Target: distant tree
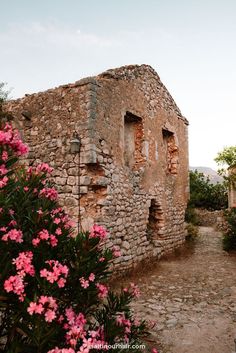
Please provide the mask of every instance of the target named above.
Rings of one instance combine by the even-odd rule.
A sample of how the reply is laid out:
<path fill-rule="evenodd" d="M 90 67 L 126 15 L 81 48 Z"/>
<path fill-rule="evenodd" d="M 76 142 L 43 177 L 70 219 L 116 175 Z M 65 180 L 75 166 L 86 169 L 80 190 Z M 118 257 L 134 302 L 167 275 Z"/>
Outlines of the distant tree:
<path fill-rule="evenodd" d="M 226 147 L 222 150 L 224 151 L 219 152 L 215 160 L 216 161 L 218 165 L 222 165 L 224 168 L 225 166 L 228 168 L 232 167 L 236 167 L 236 146 L 229 146 L 231 147 Z"/>
<path fill-rule="evenodd" d="M 3 121 L 8 121 L 12 120 L 13 117 L 12 116 L 9 112 L 4 111 L 3 107 L 3 103 L 8 99 L 10 91 L 5 89 L 6 83 L 2 82 L 0 82 L 0 124 Z"/>
<path fill-rule="evenodd" d="M 2 104 L 7 98 L 9 94 L 9 91 L 6 91 L 4 88 L 4 87 L 6 84 L 4 82 L 0 82 L 0 107 Z"/>
<path fill-rule="evenodd" d="M 219 166 L 222 166 L 222 168 L 218 170 L 218 173 L 224 177 L 225 181 L 229 184 L 229 183 L 233 183 L 235 187 L 236 183 L 236 175 L 235 171 L 236 167 L 236 146 L 229 146 L 231 147 L 226 147 L 222 150 L 224 151 L 219 152 L 215 160 Z"/>
<path fill-rule="evenodd" d="M 190 183 L 190 196 L 189 207 L 192 208 L 196 207 L 209 209 L 210 210 L 218 210 L 223 209 L 227 207 L 227 187 L 226 183 L 222 183 L 212 184 L 210 181 L 209 177 L 205 177 L 205 175 L 196 170 L 194 171 L 190 171 L 189 175 Z"/>

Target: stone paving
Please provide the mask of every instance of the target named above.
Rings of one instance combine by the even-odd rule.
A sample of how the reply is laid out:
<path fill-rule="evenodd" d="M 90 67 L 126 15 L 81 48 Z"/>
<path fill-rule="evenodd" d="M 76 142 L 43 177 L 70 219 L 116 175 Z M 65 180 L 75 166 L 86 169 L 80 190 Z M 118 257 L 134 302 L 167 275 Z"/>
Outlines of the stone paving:
<path fill-rule="evenodd" d="M 234 339 L 236 334 L 236 255 L 230 255 L 222 250 L 220 233 L 209 227 L 200 227 L 200 233 L 195 245 L 180 255 L 155 263 L 152 268 L 147 271 L 141 271 L 132 278 L 140 287 L 142 295 L 133 305 L 134 311 L 139 317 L 156 321 L 156 325 L 152 330 L 152 340 L 161 353 L 231 353 L 235 351 Z"/>

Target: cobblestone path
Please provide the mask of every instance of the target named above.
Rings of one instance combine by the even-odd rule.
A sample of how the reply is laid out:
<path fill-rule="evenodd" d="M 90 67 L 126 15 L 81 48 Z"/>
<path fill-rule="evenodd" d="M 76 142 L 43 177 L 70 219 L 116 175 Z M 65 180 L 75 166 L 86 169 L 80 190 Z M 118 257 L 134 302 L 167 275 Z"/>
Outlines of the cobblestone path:
<path fill-rule="evenodd" d="M 139 317 L 157 321 L 156 327 L 152 329 L 152 338 L 161 353 L 231 353 L 235 351 L 234 339 L 236 335 L 236 255 L 230 255 L 222 250 L 220 233 L 209 227 L 200 227 L 200 236 L 193 249 L 179 256 L 157 262 L 149 272 L 136 274 L 134 279 L 141 289 L 142 295 L 132 307 Z"/>

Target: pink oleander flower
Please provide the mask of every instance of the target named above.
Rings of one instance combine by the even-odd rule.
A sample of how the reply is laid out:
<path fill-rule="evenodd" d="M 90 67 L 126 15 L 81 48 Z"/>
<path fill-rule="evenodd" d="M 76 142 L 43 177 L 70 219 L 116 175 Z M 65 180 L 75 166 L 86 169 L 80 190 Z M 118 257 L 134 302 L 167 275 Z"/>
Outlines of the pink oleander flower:
<path fill-rule="evenodd" d="M 8 177 L 6 176 L 5 176 L 1 179 L 0 180 L 0 188 L 2 188 L 6 186 L 8 181 Z"/>
<path fill-rule="evenodd" d="M 130 283 L 130 287 L 128 289 L 127 287 L 123 289 L 124 292 L 128 292 L 133 296 L 137 298 L 140 296 L 140 290 L 137 285 L 133 284 L 135 283 Z"/>
<path fill-rule="evenodd" d="M 53 223 L 58 224 L 62 221 L 61 220 L 60 218 L 55 218 L 53 222 Z"/>
<path fill-rule="evenodd" d="M 107 236 L 107 232 L 105 228 L 96 224 L 95 223 L 92 228 L 89 235 L 90 238 L 96 238 L 105 239 Z"/>
<path fill-rule="evenodd" d="M 11 230 L 7 233 L 2 236 L 2 240 L 4 241 L 8 241 L 9 239 L 18 243 L 22 243 L 23 241 L 23 234 L 21 230 L 13 229 Z"/>
<path fill-rule="evenodd" d="M 118 325 L 122 325 L 123 323 L 124 318 L 124 314 L 118 314 L 116 317 L 116 322 Z"/>
<path fill-rule="evenodd" d="M 124 330 L 125 334 L 127 334 L 131 333 L 131 327 L 132 325 L 130 320 L 125 318 L 125 314 L 123 313 L 116 315 L 116 323 L 120 326 L 124 326 Z M 127 337 L 128 339 L 128 336 Z"/>
<path fill-rule="evenodd" d="M 41 196 L 43 196 L 51 200 L 57 200 L 58 196 L 57 190 L 54 188 L 50 188 L 46 187 L 42 189 L 39 194 Z"/>
<path fill-rule="evenodd" d="M 3 165 L 0 165 L 0 175 L 4 175 L 8 173 L 8 169 L 6 168 L 5 164 L 1 164 Z"/>
<path fill-rule="evenodd" d="M 2 154 L 2 159 L 3 161 L 7 161 L 8 159 L 8 155 L 7 151 L 3 151 Z"/>
<path fill-rule="evenodd" d="M 130 283 L 131 290 L 134 297 L 137 298 L 140 296 L 140 290 L 138 286 L 133 283 Z"/>
<path fill-rule="evenodd" d="M 121 256 L 121 252 L 119 246 L 114 246 L 112 250 L 114 258 L 115 257 L 120 257 Z"/>
<path fill-rule="evenodd" d="M 55 299 L 52 297 L 45 296 L 41 296 L 37 302 L 31 302 L 28 307 L 27 310 L 27 311 L 30 315 L 37 314 L 44 315 L 45 321 L 47 322 L 51 322 L 55 319 L 57 314 L 56 313 L 58 306 Z"/>
<path fill-rule="evenodd" d="M 46 311 L 45 314 L 45 321 L 50 322 L 51 322 L 56 318 L 56 314 L 55 311 L 54 311 L 50 309 Z"/>
<path fill-rule="evenodd" d="M 57 207 L 59 208 L 54 209 L 51 211 L 51 215 L 55 215 L 59 213 L 63 212 L 63 211 L 62 207 Z"/>
<path fill-rule="evenodd" d="M 66 331 L 67 329 L 66 335 L 66 339 L 67 343 L 74 347 L 79 339 L 83 339 L 86 335 L 85 324 L 86 326 L 86 320 L 83 314 L 82 313 L 76 314 L 71 307 L 65 310 L 65 317 L 67 322 L 63 326 Z"/>
<path fill-rule="evenodd" d="M 23 277 L 27 274 L 34 276 L 35 274 L 34 266 L 32 265 L 33 253 L 30 251 L 26 251 L 28 252 L 23 252 L 19 253 L 18 257 L 14 259 L 13 259 L 12 263 L 16 266 L 17 273 L 22 277 Z"/>
<path fill-rule="evenodd" d="M 70 348 L 64 348 L 60 349 L 57 347 L 55 347 L 55 348 L 47 352 L 48 353 L 76 353 L 74 349 Z"/>
<path fill-rule="evenodd" d="M 15 275 L 17 276 L 10 276 L 4 283 L 4 288 L 6 291 L 7 292 L 12 292 L 18 295 L 20 301 L 24 301 L 25 294 L 24 291 L 24 285 L 23 278 L 19 275 Z"/>
<path fill-rule="evenodd" d="M 23 188 L 25 192 L 29 191 L 29 186 L 28 188 L 27 186 Z"/>
<path fill-rule="evenodd" d="M 97 283 L 96 286 L 98 289 L 99 290 L 98 297 L 101 299 L 105 298 L 108 294 L 108 290 L 107 286 L 103 285 L 104 284 Z"/>
<path fill-rule="evenodd" d="M 38 233 L 38 237 L 42 240 L 48 240 L 49 238 L 49 234 L 48 230 L 44 229 Z"/>
<path fill-rule="evenodd" d="M 66 280 L 66 278 L 68 275 L 69 270 L 67 266 L 65 265 L 60 264 L 59 261 L 54 260 L 50 260 L 45 262 L 48 264 L 49 264 L 50 270 L 48 270 L 45 268 L 40 271 L 40 275 L 43 279 L 44 278 L 51 283 L 57 282 L 57 284 L 60 288 L 65 286 Z"/>
<path fill-rule="evenodd" d="M 40 208 L 41 209 L 37 210 L 37 213 L 40 215 L 44 214 L 43 213 L 42 209 Z"/>
<path fill-rule="evenodd" d="M 28 148 L 21 140 L 18 132 L 13 130 L 12 126 L 8 123 L 7 122 L 1 131 L 0 129 L 0 145 L 5 145 L 9 147 L 19 156 L 24 154 L 28 152 Z"/>
<path fill-rule="evenodd" d="M 52 247 L 53 247 L 57 246 L 58 242 L 58 240 L 55 235 L 50 235 L 50 243 Z"/>
<path fill-rule="evenodd" d="M 14 220 L 11 220 L 8 225 L 8 227 L 13 226 L 14 228 L 17 224 L 18 223 Z"/>
<path fill-rule="evenodd" d="M 82 277 L 78 280 L 80 280 L 81 286 L 85 289 L 89 287 L 89 281 L 84 279 L 84 277 Z"/>
<path fill-rule="evenodd" d="M 37 237 L 32 240 L 32 243 L 35 247 L 38 246 L 41 241 L 45 241 L 53 247 L 57 246 L 58 242 L 58 240 L 56 236 L 52 234 L 49 233 L 47 229 L 42 229 L 37 235 Z"/>
<path fill-rule="evenodd" d="M 89 281 L 93 282 L 95 279 L 95 274 L 93 273 L 92 272 L 89 276 Z"/>
<path fill-rule="evenodd" d="M 35 247 L 39 245 L 40 241 L 40 239 L 38 238 L 36 238 L 32 240 L 32 243 Z"/>
<path fill-rule="evenodd" d="M 41 313 L 45 310 L 44 309 L 42 304 L 38 304 L 34 302 L 31 302 L 28 308 L 27 307 L 27 312 L 31 315 L 35 314 L 33 313 L 38 314 L 43 314 Z"/>
<path fill-rule="evenodd" d="M 36 173 L 41 172 L 49 174 L 51 174 L 53 170 L 52 166 L 51 168 L 47 163 L 43 163 L 39 164 L 36 168 Z"/>
<path fill-rule="evenodd" d="M 152 353 L 158 353 L 158 350 L 156 348 L 152 348 Z"/>
<path fill-rule="evenodd" d="M 57 228 L 55 232 L 55 234 L 59 236 L 60 234 L 61 236 L 62 232 L 61 228 Z"/>

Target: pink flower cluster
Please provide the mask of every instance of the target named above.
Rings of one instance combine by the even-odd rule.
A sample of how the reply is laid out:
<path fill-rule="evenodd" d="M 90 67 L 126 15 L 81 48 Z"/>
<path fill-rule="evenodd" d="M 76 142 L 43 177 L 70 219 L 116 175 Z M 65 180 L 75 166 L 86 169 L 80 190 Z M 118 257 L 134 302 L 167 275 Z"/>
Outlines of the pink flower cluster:
<path fill-rule="evenodd" d="M 13 130 L 12 126 L 8 123 L 7 122 L 1 131 L 0 129 L 0 145 L 3 145 L 11 149 L 19 156 L 26 154 L 28 152 L 28 148 L 21 140 L 18 132 Z M 9 157 L 6 153 L 5 155 L 3 155 L 4 160 L 5 160 Z"/>
<path fill-rule="evenodd" d="M 69 270 L 67 266 L 62 264 L 55 260 L 49 260 L 45 262 L 48 264 L 49 264 L 51 271 L 50 271 L 46 269 L 45 268 L 40 271 L 40 275 L 43 279 L 44 278 L 51 283 L 57 282 L 59 288 L 60 287 L 61 288 L 65 286 L 66 280 L 66 278 L 68 275 Z"/>
<path fill-rule="evenodd" d="M 82 313 L 76 314 L 71 307 L 66 309 L 65 314 L 65 318 L 66 322 L 63 327 L 66 331 L 66 340 L 67 344 L 71 346 L 71 348 L 60 348 L 56 347 L 48 352 L 49 353 L 89 353 L 90 349 L 93 349 L 95 345 L 100 345 L 102 346 L 106 344 L 103 338 L 104 334 L 104 331 L 101 327 L 96 330 L 86 332 L 86 319 Z M 77 345 L 79 340 L 82 340 L 82 343 L 78 350 L 75 351 Z"/>
<path fill-rule="evenodd" d="M 107 286 L 103 285 L 104 284 L 97 283 L 96 286 L 97 287 L 99 291 L 98 296 L 101 299 L 105 299 L 103 298 L 107 297 L 108 293 L 108 289 Z"/>
<path fill-rule="evenodd" d="M 90 232 L 89 237 L 92 238 L 97 238 L 104 239 L 106 238 L 108 233 L 107 232 L 105 228 L 96 224 L 94 224 Z"/>
<path fill-rule="evenodd" d="M 13 259 L 12 263 L 16 266 L 17 272 L 21 277 L 23 277 L 27 274 L 31 275 L 29 276 L 34 276 L 35 274 L 35 270 L 33 264 L 32 266 L 33 253 L 30 251 L 26 251 L 28 252 L 23 252 L 19 253 L 18 257 L 14 259 Z"/>
<path fill-rule="evenodd" d="M 46 187 L 44 188 L 40 191 L 39 195 L 47 198 L 51 200 L 57 200 L 58 196 L 57 190 L 54 188 L 50 188 Z"/>
<path fill-rule="evenodd" d="M 117 324 L 121 326 L 124 326 L 124 331 L 126 335 L 131 333 L 131 327 L 132 325 L 130 320 L 125 318 L 125 317 L 124 313 L 120 313 L 122 314 L 117 315 L 116 320 Z M 128 338 L 128 336 L 126 336 L 126 341 Z"/>
<path fill-rule="evenodd" d="M 7 292 L 12 292 L 18 295 L 20 301 L 24 301 L 25 294 L 24 289 L 25 289 L 23 280 L 22 276 L 18 275 L 14 275 L 16 276 L 10 276 L 4 283 L 4 288 L 6 291 Z"/>
<path fill-rule="evenodd" d="M 47 163 L 42 163 L 40 164 L 35 167 L 30 166 L 27 170 L 27 173 L 29 176 L 34 175 L 38 175 L 43 173 L 46 174 L 50 175 L 52 173 L 53 169 L 54 168 L 50 167 Z"/>
<path fill-rule="evenodd" d="M 48 353 L 75 353 L 75 350 L 71 348 L 63 348 L 61 349 L 57 347 L 47 352 Z"/>
<path fill-rule="evenodd" d="M 8 173 L 8 169 L 6 168 L 5 164 L 1 164 L 3 165 L 0 165 L 0 176 L 4 175 Z"/>
<path fill-rule="evenodd" d="M 45 321 L 50 322 L 52 322 L 56 317 L 56 313 L 58 306 L 55 299 L 53 297 L 45 296 L 40 296 L 39 300 L 36 302 L 30 302 L 30 304 L 27 310 L 30 315 L 37 314 L 44 315 L 45 319 Z"/>
<path fill-rule="evenodd" d="M 39 245 L 41 241 L 45 241 L 53 247 L 57 246 L 58 242 L 58 240 L 56 236 L 52 234 L 49 233 L 47 229 L 43 229 L 38 233 L 37 237 L 32 240 L 32 243 L 35 247 Z"/>
<path fill-rule="evenodd" d="M 24 277 L 28 274 L 33 277 L 35 273 L 34 266 L 32 265 L 33 253 L 30 251 L 26 252 L 23 252 L 19 253 L 18 257 L 14 259 L 13 259 L 12 263 L 16 266 L 17 273 L 18 274 L 14 276 L 10 276 L 4 283 L 4 289 L 8 292 L 12 292 L 18 295 L 20 301 L 23 301 L 25 297 L 25 290 Z"/>
<path fill-rule="evenodd" d="M 70 219 L 68 215 L 64 213 L 63 209 L 60 207 L 51 211 L 51 216 L 53 220 L 54 218 L 54 223 L 56 224 L 60 224 L 60 226 L 62 226 L 62 224 L 65 229 L 69 229 L 75 226 L 75 223 Z"/>
<path fill-rule="evenodd" d="M 52 232 L 55 234 L 48 233 L 50 232 L 46 229 L 42 229 L 32 241 L 32 243 L 35 247 L 39 245 L 41 241 L 45 241 L 53 247 L 57 246 L 58 242 L 58 236 L 64 235 L 63 234 L 63 229 L 70 230 L 74 225 L 74 224 L 70 219 L 68 215 L 64 213 L 63 209 L 61 207 L 59 208 L 53 209 L 50 213 L 51 219 L 52 217 L 53 223 L 56 225 L 56 229 Z M 44 212 L 40 208 L 37 212 L 40 217 Z"/>
<path fill-rule="evenodd" d="M 136 298 L 138 298 L 140 295 L 140 290 L 138 286 L 133 283 L 130 283 L 130 287 L 128 288 L 124 288 L 124 292 L 129 292 L 131 294 Z"/>
<path fill-rule="evenodd" d="M 53 170 L 52 166 L 51 168 L 47 163 L 42 163 L 38 165 L 37 165 L 36 169 L 36 173 L 40 173 L 40 172 L 44 173 L 51 174 Z"/>
<path fill-rule="evenodd" d="M 84 338 L 86 334 L 85 328 L 86 320 L 83 314 L 82 313 L 76 314 L 72 308 L 70 307 L 71 308 L 67 308 L 65 312 L 65 316 L 67 321 L 68 322 L 64 324 L 64 329 L 67 329 L 66 338 L 67 343 L 71 345 L 73 347 L 75 347 L 77 343 L 77 339 Z"/>
<path fill-rule="evenodd" d="M 92 282 L 94 282 L 95 278 L 95 277 L 94 273 L 91 273 L 88 278 L 87 280 L 83 277 L 80 278 L 80 282 L 82 287 L 85 289 L 89 287 L 89 281 Z"/>
<path fill-rule="evenodd" d="M 2 188 L 6 186 L 8 181 L 9 180 L 7 176 L 4 176 L 4 177 L 0 179 L 0 188 Z"/>
<path fill-rule="evenodd" d="M 8 155 L 7 151 L 3 151 L 2 154 L 1 158 L 4 162 L 8 160 Z"/>
<path fill-rule="evenodd" d="M 23 241 L 23 234 L 21 230 L 13 229 L 9 231 L 2 236 L 2 240 L 4 241 L 8 241 L 9 239 L 18 243 L 22 243 Z"/>

